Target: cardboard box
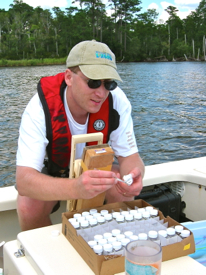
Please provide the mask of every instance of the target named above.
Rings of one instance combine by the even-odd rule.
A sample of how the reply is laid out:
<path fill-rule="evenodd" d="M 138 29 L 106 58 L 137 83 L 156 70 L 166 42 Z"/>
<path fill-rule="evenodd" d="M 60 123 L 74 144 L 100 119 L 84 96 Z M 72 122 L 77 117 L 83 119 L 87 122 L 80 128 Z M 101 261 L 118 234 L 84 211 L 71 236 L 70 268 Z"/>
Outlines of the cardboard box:
<path fill-rule="evenodd" d="M 96 275 L 111 275 L 125 271 L 125 256 L 100 256 L 96 255 L 86 242 L 80 235 L 78 236 L 75 229 L 73 227 L 67 220 L 72 217 L 74 213 L 82 213 L 83 211 L 87 211 L 90 209 L 82 209 L 82 210 L 63 213 L 62 216 L 62 232 L 68 240 L 78 252 L 84 260 L 86 262 Z M 191 231 L 191 235 L 187 238 L 178 243 L 162 247 L 162 261 L 166 261 L 175 258 L 188 255 L 195 251 L 195 247 L 194 238 Z M 114 211 L 127 210 L 128 208 L 133 209 L 137 206 L 138 208 L 149 206 L 151 205 L 142 200 L 135 200 L 130 202 L 125 202 L 115 203 L 104 205 L 95 209 L 99 211 L 106 208 L 110 212 Z M 169 217 L 164 217 L 161 211 L 159 212 L 160 219 L 164 219 L 165 222 L 168 222 L 168 226 L 178 225 L 179 223 Z"/>

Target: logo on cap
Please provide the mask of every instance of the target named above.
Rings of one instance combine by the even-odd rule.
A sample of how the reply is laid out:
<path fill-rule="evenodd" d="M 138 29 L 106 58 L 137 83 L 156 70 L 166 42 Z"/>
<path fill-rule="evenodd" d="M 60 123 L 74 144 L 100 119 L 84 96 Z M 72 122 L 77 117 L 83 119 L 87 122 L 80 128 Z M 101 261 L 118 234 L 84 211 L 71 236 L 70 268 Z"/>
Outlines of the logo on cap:
<path fill-rule="evenodd" d="M 105 127 L 105 122 L 104 121 L 99 119 L 100 120 L 96 120 L 93 125 L 93 126 L 95 130 L 100 131 L 104 129 Z"/>
<path fill-rule="evenodd" d="M 112 61 L 112 56 L 108 53 L 107 53 L 96 51 L 96 57 L 98 58 L 102 58 L 107 59 Z"/>

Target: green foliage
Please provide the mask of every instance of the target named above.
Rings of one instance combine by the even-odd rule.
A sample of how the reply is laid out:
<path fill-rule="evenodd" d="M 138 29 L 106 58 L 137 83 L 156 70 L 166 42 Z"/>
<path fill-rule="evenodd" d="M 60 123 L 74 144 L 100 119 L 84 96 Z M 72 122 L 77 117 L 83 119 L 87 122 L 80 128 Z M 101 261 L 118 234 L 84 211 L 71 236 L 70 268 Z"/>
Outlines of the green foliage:
<path fill-rule="evenodd" d="M 186 19 L 182 20 L 177 16 L 177 8 L 173 6 L 168 6 L 166 10 L 169 14 L 169 18 L 167 22 L 161 24 L 157 24 L 158 13 L 154 10 L 147 10 L 147 12 L 141 13 L 141 1 L 137 0 L 110 0 L 107 4 L 101 0 L 75 0 L 80 3 L 80 8 L 69 7 L 64 11 L 57 7 L 53 7 L 52 11 L 38 7 L 34 8 L 25 3 L 21 0 L 14 0 L 8 11 L 0 9 L 0 66 L 32 66 L 44 64 L 64 64 L 67 55 L 72 47 L 77 43 L 81 41 L 94 39 L 106 43 L 112 50 L 115 53 L 117 61 L 142 61 L 148 58 L 155 59 L 156 57 L 165 56 L 169 59 L 183 57 L 185 53 L 189 57 L 195 52 L 196 56 L 198 51 L 202 55 L 204 51 L 203 46 L 203 38 L 206 34 L 206 0 L 201 1 L 196 11 L 193 11 Z M 192 40 L 194 43 L 195 49 L 192 49 Z"/>

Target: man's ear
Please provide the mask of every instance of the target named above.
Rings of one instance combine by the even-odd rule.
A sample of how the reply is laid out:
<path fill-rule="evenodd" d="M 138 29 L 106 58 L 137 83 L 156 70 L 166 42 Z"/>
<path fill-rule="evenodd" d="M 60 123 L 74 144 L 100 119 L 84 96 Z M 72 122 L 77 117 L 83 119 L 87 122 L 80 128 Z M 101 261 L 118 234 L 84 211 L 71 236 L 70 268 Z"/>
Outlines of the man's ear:
<path fill-rule="evenodd" d="M 65 72 L 65 81 L 67 85 L 67 86 L 71 86 L 72 75 L 72 71 L 69 69 L 68 68 Z"/>

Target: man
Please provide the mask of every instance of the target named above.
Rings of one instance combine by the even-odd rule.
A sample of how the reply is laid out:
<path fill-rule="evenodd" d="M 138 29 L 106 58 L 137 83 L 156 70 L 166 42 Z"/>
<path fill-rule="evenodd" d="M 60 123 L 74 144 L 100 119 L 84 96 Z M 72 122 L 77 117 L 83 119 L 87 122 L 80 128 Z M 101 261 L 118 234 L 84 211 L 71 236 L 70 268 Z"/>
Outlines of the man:
<path fill-rule="evenodd" d="M 72 199 L 90 199 L 101 193 L 106 191 L 106 199 L 107 203 L 132 200 L 139 194 L 142 188 L 142 180 L 144 173 L 144 165 L 139 155 L 134 135 L 131 114 L 131 105 L 122 90 L 118 87 L 114 79 L 122 81 L 116 69 L 115 57 L 106 44 L 92 40 L 80 42 L 70 52 L 66 62 L 67 68 L 65 72 L 49 77 L 42 78 L 38 85 L 38 92 L 31 100 L 26 108 L 22 118 L 19 137 L 17 155 L 16 183 L 18 192 L 17 209 L 21 230 L 26 230 L 51 225 L 50 214 L 56 206 L 58 201 Z M 120 166 L 113 166 L 112 171 L 89 170 L 73 180 L 68 178 L 68 168 L 69 164 L 71 135 L 90 133 L 99 131 L 104 132 L 104 143 L 108 142 L 112 148 Z M 129 186 L 117 180 L 116 177 L 123 177 L 131 172 L 133 179 L 133 184 Z M 85 144 L 77 144 L 76 159 L 80 158 Z M 46 154 L 48 158 L 48 164 L 44 168 L 44 161 Z M 41 173 L 46 167 L 49 174 Z"/>

